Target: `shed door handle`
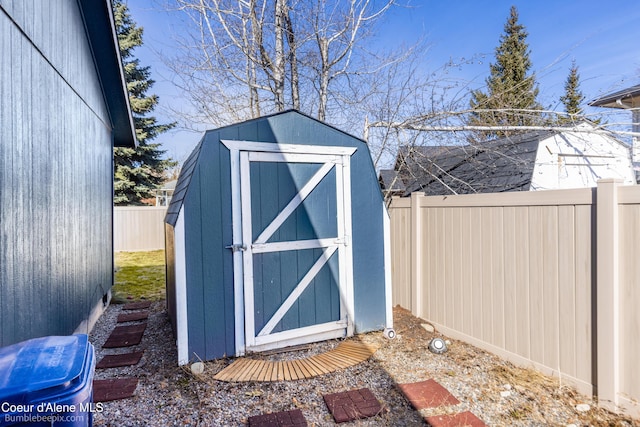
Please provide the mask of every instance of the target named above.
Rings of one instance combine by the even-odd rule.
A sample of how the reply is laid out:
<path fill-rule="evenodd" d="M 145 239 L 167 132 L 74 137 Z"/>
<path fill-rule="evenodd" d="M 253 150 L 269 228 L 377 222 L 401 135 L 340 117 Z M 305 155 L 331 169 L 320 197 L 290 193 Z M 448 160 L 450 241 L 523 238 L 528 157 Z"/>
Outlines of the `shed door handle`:
<path fill-rule="evenodd" d="M 233 253 L 240 251 L 242 252 L 246 250 L 246 245 L 242 244 L 234 244 L 227 246 L 224 248 L 231 249 Z"/>

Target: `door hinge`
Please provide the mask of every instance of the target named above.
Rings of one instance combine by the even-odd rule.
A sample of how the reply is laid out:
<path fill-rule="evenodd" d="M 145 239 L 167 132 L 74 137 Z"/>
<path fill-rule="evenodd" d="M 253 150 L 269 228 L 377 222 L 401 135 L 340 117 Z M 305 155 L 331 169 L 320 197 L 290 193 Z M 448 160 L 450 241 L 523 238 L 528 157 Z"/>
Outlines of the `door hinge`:
<path fill-rule="evenodd" d="M 242 252 L 246 250 L 246 245 L 242 244 L 234 244 L 224 247 L 227 249 L 231 249 L 233 253 L 240 251 Z"/>
<path fill-rule="evenodd" d="M 346 235 L 342 238 L 338 238 L 335 240 L 335 244 L 347 246 L 351 245 L 350 244 L 350 236 Z"/>

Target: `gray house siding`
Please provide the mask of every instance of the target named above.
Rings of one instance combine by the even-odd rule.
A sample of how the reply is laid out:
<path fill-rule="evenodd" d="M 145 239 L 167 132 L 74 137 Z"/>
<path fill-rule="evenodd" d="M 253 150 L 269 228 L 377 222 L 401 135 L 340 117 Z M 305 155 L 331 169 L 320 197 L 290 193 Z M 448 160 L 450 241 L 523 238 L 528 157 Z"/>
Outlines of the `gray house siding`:
<path fill-rule="evenodd" d="M 220 140 L 240 140 L 279 143 L 341 146 L 358 148 L 351 158 L 352 218 L 355 315 L 355 327 L 357 332 L 383 329 L 385 325 L 384 240 L 382 197 L 369 153 L 364 142 L 340 131 L 296 112 L 286 112 L 207 132 L 186 163 L 167 214 L 168 234 L 173 238 L 172 229 L 182 208 L 184 217 L 189 359 L 196 360 L 195 355 L 203 359 L 212 359 L 235 354 L 233 261 L 232 252 L 224 247 L 232 243 L 232 212 L 231 169 L 229 151 Z M 338 296 L 318 293 L 316 305 L 302 315 L 316 318 L 298 319 L 302 324 L 320 322 L 331 313 L 323 312 L 319 305 L 336 303 Z M 168 301 L 171 306 L 174 283 L 168 282 Z M 272 186 L 286 188 L 289 183 L 273 181 Z M 306 271 L 309 267 L 300 265 L 299 271 Z M 269 304 L 257 298 L 256 303 Z M 267 185 L 263 179 L 260 185 Z M 284 317 L 283 322 L 291 320 Z"/>
<path fill-rule="evenodd" d="M 74 1 L 0 1 L 0 49 L 2 53 L 0 75 L 0 232 L 0 347 L 37 336 L 73 333 L 112 286 L 113 259 L 112 232 L 112 163 L 113 131 L 111 117 L 79 4 Z"/>
<path fill-rule="evenodd" d="M 21 66 L 17 66 L 15 57 L 7 63 L 15 66 L 8 71 L 14 79 L 20 73 L 30 72 L 57 74 L 66 86 L 70 89 L 106 124 L 110 122 L 91 49 L 85 30 L 82 13 L 77 1 L 63 0 L 42 1 L 28 0 L 12 1 L 0 0 L 0 5 L 4 10 L 3 19 L 14 20 L 13 25 L 9 20 L 2 24 L 3 44 L 8 42 L 5 31 L 9 31 L 11 39 L 10 46 L 3 46 L 3 52 L 12 52 L 24 60 Z M 44 81 L 33 80 L 34 94 L 38 98 L 38 91 L 44 95 L 48 93 L 43 85 Z M 56 98 L 44 96 L 44 100 L 56 103 Z M 39 65 L 40 60 L 45 62 Z"/>

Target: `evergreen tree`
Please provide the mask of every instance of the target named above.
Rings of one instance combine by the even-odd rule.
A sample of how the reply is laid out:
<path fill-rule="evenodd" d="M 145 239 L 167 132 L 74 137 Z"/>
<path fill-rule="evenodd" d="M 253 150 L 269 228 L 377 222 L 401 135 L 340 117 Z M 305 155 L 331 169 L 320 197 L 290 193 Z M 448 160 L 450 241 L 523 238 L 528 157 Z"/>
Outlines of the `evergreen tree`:
<path fill-rule="evenodd" d="M 578 67 L 574 59 L 571 66 L 570 72 L 565 83 L 565 94 L 560 99 L 564 106 L 565 111 L 570 117 L 563 118 L 561 122 L 575 121 L 576 117 L 582 116 L 583 112 L 581 105 L 585 98 L 579 87 L 580 82 L 579 79 Z"/>
<path fill-rule="evenodd" d="M 143 204 L 142 199 L 154 197 L 153 190 L 159 186 L 164 180 L 164 174 L 170 168 L 175 166 L 177 162 L 163 158 L 165 151 L 160 148 L 160 144 L 150 143 L 155 137 L 173 127 L 176 123 L 166 124 L 158 124 L 156 118 L 147 114 L 153 111 L 158 102 L 158 96 L 146 94 L 155 82 L 150 77 L 150 68 L 140 66 L 139 61 L 133 54 L 133 50 L 142 44 L 143 28 L 137 26 L 131 17 L 127 6 L 120 0 L 113 0 L 115 23 L 129 96 L 138 143 L 138 148 L 114 148 L 114 204 L 121 205 Z"/>
<path fill-rule="evenodd" d="M 481 90 L 472 91 L 470 104 L 471 109 L 492 111 L 473 111 L 468 124 L 475 126 L 519 126 L 540 124 L 542 114 L 535 111 L 542 108 L 536 99 L 538 92 L 537 85 L 533 76 L 527 74 L 531 67 L 530 53 L 526 39 L 528 34 L 524 26 L 518 22 L 518 11 L 513 5 L 510 11 L 510 15 L 504 27 L 504 34 L 500 37 L 499 44 L 495 51 L 495 63 L 490 64 L 490 75 L 486 80 L 487 94 Z M 474 133 L 474 139 L 479 141 L 516 134 L 516 131 L 479 131 Z"/>

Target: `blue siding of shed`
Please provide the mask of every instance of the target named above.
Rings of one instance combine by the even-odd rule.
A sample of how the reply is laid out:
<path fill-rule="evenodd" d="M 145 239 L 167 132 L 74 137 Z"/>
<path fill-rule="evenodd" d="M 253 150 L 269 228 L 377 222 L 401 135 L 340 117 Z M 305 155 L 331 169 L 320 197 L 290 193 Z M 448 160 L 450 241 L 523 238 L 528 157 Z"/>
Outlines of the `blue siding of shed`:
<path fill-rule="evenodd" d="M 0 346 L 39 336 L 72 333 L 112 285 L 112 130 L 81 14 L 76 1 L 59 1 L 53 2 L 0 0 L 0 49 L 4 66 L 0 70 L 0 231 Z"/>
<path fill-rule="evenodd" d="M 232 242 L 231 216 L 230 171 L 228 151 L 221 156 L 220 151 L 226 149 L 217 142 L 213 144 L 208 133 L 202 142 L 197 164 L 194 167 L 184 198 L 187 286 L 189 357 L 196 359 L 196 355 L 201 358 L 221 357 L 235 354 L 233 291 L 233 264 L 231 252 L 224 247 Z"/>
<path fill-rule="evenodd" d="M 184 205 L 189 341 L 189 357 L 193 360 L 218 358 L 235 353 L 235 336 L 232 252 L 224 247 L 232 243 L 230 153 L 220 142 L 221 139 L 353 147 L 359 148 L 351 158 L 352 216 L 356 331 L 361 332 L 383 328 L 385 324 L 383 204 L 375 172 L 368 149 L 363 141 L 296 112 L 287 112 L 207 132 L 191 157 L 192 167 L 179 179 L 178 186 L 185 186 L 178 199 L 174 196 L 167 217 L 167 223 L 175 225 L 179 208 Z M 320 274 L 318 286 L 311 286 L 301 297 L 296 311 L 286 315 L 278 328 L 288 329 L 291 325 L 306 324 L 335 316 L 339 309 L 339 296 L 335 284 L 336 260 L 332 259 Z M 291 265 L 299 281 L 319 254 L 316 249 L 315 254 L 294 255 L 282 253 L 271 256 L 285 257 L 287 265 Z M 291 184 L 290 179 L 281 174 L 271 184 L 283 186 L 282 197 L 277 199 L 277 206 L 284 204 Z M 289 238 L 293 226 L 284 226 L 275 239 Z M 302 209 L 295 215 L 295 221 L 309 221 L 307 212 Z M 296 286 L 292 279 L 281 284 L 284 289 Z M 301 312 L 313 313 L 313 317 L 299 318 Z"/>

